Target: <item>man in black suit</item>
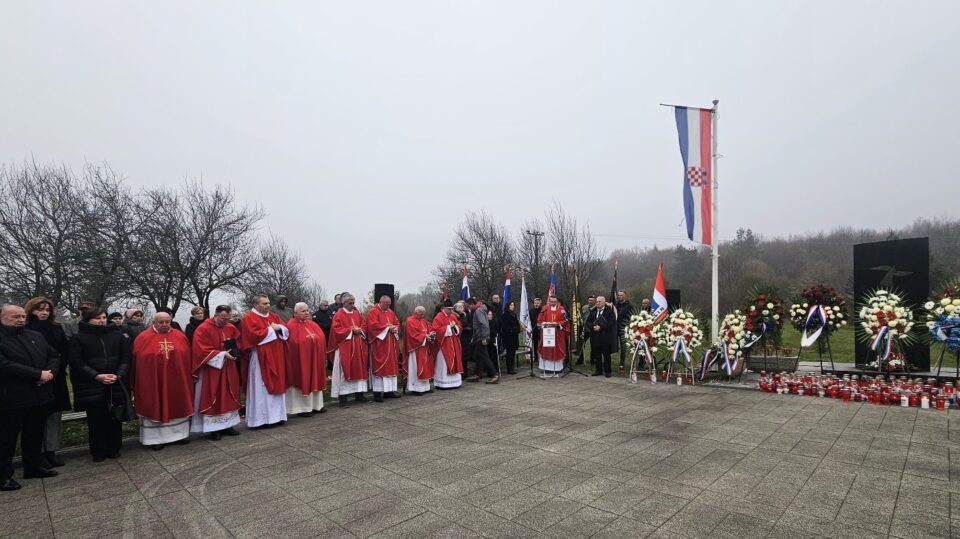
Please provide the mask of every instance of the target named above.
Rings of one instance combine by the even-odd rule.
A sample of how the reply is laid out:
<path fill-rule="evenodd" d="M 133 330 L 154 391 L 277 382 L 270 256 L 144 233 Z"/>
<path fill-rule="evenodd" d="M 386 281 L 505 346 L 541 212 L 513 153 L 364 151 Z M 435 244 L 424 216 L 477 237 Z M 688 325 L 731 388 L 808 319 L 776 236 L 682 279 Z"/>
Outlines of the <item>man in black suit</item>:
<path fill-rule="evenodd" d="M 607 305 L 604 296 L 597 296 L 595 308 L 590 313 L 586 321 L 585 326 L 589 331 L 591 346 L 591 357 L 595 367 L 594 376 L 600 376 L 611 377 L 611 355 L 617 340 L 617 319 L 613 309 Z"/>
<path fill-rule="evenodd" d="M 24 478 L 40 478 L 56 476 L 57 472 L 48 468 L 42 457 L 41 448 L 46 418 L 54 402 L 53 386 L 48 382 L 54 379 L 60 366 L 60 358 L 58 352 L 47 344 L 41 333 L 25 329 L 27 315 L 21 307 L 7 304 L 0 311 L 0 490 L 5 491 L 19 490 L 22 486 L 13 479 L 13 460 L 18 434 L 21 439 L 21 450 L 24 467 Z"/>

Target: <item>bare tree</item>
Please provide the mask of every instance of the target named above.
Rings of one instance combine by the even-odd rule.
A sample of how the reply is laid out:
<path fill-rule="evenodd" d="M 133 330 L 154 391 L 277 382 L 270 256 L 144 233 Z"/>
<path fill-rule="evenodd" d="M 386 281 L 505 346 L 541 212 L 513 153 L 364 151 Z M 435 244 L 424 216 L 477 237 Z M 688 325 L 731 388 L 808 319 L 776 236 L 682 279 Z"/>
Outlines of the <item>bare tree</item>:
<path fill-rule="evenodd" d="M 59 305 L 71 307 L 78 292 L 75 283 L 82 270 L 83 253 L 77 240 L 84 231 L 81 213 L 76 209 L 81 196 L 71 172 L 64 167 L 41 166 L 34 163 L 27 163 L 22 166 L 12 166 L 0 168 L 0 252 L 3 260 L 0 264 L 0 289 L 4 289 L 12 299 L 20 300 L 39 295 L 47 296 Z"/>
<path fill-rule="evenodd" d="M 545 294 L 547 289 L 547 257 L 544 227 L 541 221 L 535 217 L 526 221 L 516 235 L 515 262 L 518 269 L 523 271 L 528 290 L 533 296 Z"/>
<path fill-rule="evenodd" d="M 185 300 L 210 312 L 210 296 L 217 291 L 239 291 L 243 278 L 255 268 L 256 260 L 247 255 L 257 249 L 256 231 L 265 214 L 261 207 L 255 206 L 238 205 L 233 190 L 219 185 L 207 189 L 198 181 L 186 183 L 183 193 L 183 236 L 191 247 L 185 254 L 184 266 L 188 289 Z"/>
<path fill-rule="evenodd" d="M 278 235 L 270 235 L 261 245 L 254 259 L 254 268 L 246 274 L 241 288 L 244 294 L 244 300 L 249 300 L 254 294 L 266 294 L 273 300 L 282 295 L 287 296 L 291 304 L 303 301 L 314 307 L 324 295 L 324 289 L 311 279 L 305 268 L 305 264 L 301 255 L 295 251 Z"/>
<path fill-rule="evenodd" d="M 136 199 L 129 189 L 107 164 L 97 166 L 87 166 L 81 186 L 82 192 L 79 208 L 84 233 L 74 240 L 81 244 L 84 256 L 79 288 L 81 295 L 92 300 L 99 305 L 108 305 L 129 293 L 130 283 L 124 270 L 124 262 L 129 256 L 130 239 L 137 233 L 140 223 L 139 215 L 136 209 Z"/>
<path fill-rule="evenodd" d="M 591 232 L 588 224 L 581 225 L 576 218 L 565 211 L 559 202 L 555 202 L 553 206 L 546 211 L 548 260 L 553 265 L 557 281 L 558 295 L 563 298 L 572 298 L 574 291 L 575 278 L 578 278 L 581 284 L 587 283 L 602 264 L 604 255 Z M 580 296 L 577 301 L 583 301 Z"/>
<path fill-rule="evenodd" d="M 482 210 L 478 212 L 467 212 L 465 218 L 456 231 L 444 263 L 434 271 L 439 283 L 459 282 L 460 269 L 465 263 L 468 267 L 471 275 L 470 285 L 472 294 L 478 297 L 488 298 L 492 294 L 502 290 L 505 268 L 512 264 L 514 248 L 508 233 L 502 225 L 494 221 L 489 214 Z"/>
<path fill-rule="evenodd" d="M 131 296 L 151 303 L 155 307 L 169 307 L 177 311 L 187 288 L 187 269 L 184 263 L 192 246 L 188 242 L 181 221 L 184 215 L 182 194 L 168 188 L 154 188 L 144 191 L 137 201 L 136 210 L 140 224 L 137 233 L 130 240 L 130 255 L 124 259 L 124 267 L 131 284 Z"/>

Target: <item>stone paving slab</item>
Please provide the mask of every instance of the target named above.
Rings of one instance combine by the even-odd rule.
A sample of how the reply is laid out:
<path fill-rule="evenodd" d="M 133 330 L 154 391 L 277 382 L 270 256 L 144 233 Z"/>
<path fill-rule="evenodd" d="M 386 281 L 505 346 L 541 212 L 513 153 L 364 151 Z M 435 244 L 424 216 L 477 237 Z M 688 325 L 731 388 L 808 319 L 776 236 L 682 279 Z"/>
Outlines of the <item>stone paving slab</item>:
<path fill-rule="evenodd" d="M 155 453 L 127 440 L 121 459 L 94 464 L 82 449 L 63 452 L 67 464 L 54 479 L 23 481 L 22 491 L 0 494 L 0 533 L 4 537 L 629 537 L 945 537 L 960 533 L 960 414 L 771 394 L 718 387 L 628 384 L 622 380 L 570 376 L 561 380 L 518 379 L 378 403 L 360 404 L 308 418 L 292 417 L 285 426 L 251 431 L 215 442 L 200 438 Z"/>

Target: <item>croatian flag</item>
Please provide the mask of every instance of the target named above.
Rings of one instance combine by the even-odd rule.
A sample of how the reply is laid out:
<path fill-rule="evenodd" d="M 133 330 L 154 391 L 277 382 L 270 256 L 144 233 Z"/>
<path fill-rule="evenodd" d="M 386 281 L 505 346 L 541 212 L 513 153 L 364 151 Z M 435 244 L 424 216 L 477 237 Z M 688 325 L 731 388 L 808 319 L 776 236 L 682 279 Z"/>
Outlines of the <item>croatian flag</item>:
<path fill-rule="evenodd" d="M 711 246 L 713 240 L 711 230 L 712 216 L 711 185 L 712 181 L 711 160 L 712 143 L 711 134 L 711 109 L 675 107 L 675 114 L 684 169 L 683 194 L 685 218 L 688 238 L 695 242 Z"/>
<path fill-rule="evenodd" d="M 663 276 L 663 265 L 661 261 L 658 267 L 650 309 L 654 319 L 654 324 L 658 324 L 664 320 L 669 314 L 668 305 L 665 296 L 665 288 Z"/>
<path fill-rule="evenodd" d="M 462 300 L 466 301 L 470 297 L 470 293 L 468 283 L 468 272 L 467 267 L 468 266 L 464 265 L 463 270 L 463 274 L 461 292 L 460 296 Z"/>
<path fill-rule="evenodd" d="M 505 282 L 502 301 L 502 312 L 506 311 L 511 299 L 511 273 L 508 267 L 505 274 Z"/>

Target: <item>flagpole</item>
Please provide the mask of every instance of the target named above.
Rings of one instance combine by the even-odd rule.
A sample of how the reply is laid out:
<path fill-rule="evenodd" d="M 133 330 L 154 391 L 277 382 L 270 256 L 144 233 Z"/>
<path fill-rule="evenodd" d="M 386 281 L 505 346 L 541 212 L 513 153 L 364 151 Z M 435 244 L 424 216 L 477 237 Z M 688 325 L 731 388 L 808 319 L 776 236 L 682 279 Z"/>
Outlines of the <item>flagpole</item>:
<path fill-rule="evenodd" d="M 718 105 L 719 101 L 714 99 L 711 117 L 712 129 L 712 149 L 711 153 L 712 161 L 712 178 L 713 182 L 711 202 L 712 208 L 711 214 L 712 264 L 712 316 L 711 331 L 713 344 L 717 344 L 719 335 L 719 281 L 718 277 L 719 259 L 718 246 L 719 242 L 718 227 L 718 177 L 717 163 L 718 159 L 717 148 L 718 118 Z"/>

